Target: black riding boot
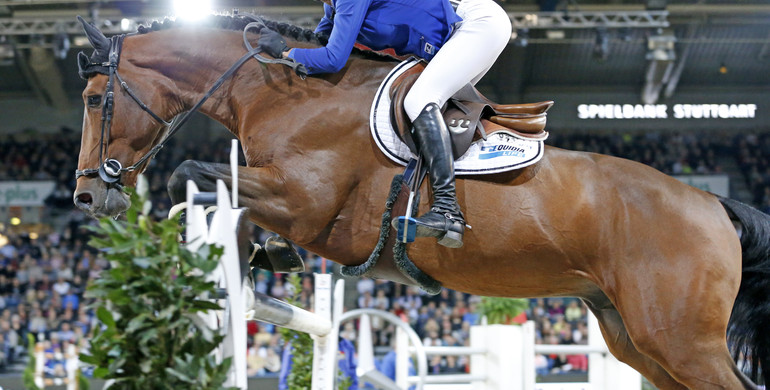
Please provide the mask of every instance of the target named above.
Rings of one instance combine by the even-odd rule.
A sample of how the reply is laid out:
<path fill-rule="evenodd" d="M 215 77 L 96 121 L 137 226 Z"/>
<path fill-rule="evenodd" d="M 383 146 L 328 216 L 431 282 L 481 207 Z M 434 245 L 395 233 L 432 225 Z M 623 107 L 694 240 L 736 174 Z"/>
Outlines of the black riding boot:
<path fill-rule="evenodd" d="M 460 248 L 463 244 L 462 240 L 465 224 L 464 218 L 456 199 L 454 169 L 450 135 L 437 104 L 433 103 L 427 105 L 413 123 L 412 134 L 428 168 L 433 194 L 433 203 L 430 211 L 416 219 L 417 224 L 416 237 L 436 237 L 441 245 L 452 248 Z"/>

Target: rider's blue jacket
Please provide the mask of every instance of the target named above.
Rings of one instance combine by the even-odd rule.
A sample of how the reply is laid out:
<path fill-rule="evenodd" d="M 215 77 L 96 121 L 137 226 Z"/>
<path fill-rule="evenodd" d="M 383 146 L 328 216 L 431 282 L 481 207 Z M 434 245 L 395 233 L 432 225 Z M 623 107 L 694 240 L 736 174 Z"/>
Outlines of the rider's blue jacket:
<path fill-rule="evenodd" d="M 448 0 L 332 0 L 333 6 L 324 5 L 325 14 L 315 31 L 330 34 L 329 41 L 326 47 L 310 49 L 294 48 L 288 56 L 306 65 L 310 74 L 338 72 L 344 67 L 356 41 L 374 50 L 393 48 L 398 55 L 415 55 L 429 61 L 449 37 L 455 25 L 462 20 L 455 12 Z"/>

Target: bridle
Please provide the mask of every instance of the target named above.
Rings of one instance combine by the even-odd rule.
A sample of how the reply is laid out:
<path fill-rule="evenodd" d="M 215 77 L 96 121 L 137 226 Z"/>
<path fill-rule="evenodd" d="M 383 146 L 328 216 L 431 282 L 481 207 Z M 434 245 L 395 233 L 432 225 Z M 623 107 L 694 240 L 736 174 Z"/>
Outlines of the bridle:
<path fill-rule="evenodd" d="M 91 176 L 98 173 L 99 177 L 108 184 L 113 184 L 118 182 L 123 172 L 130 172 L 142 166 L 162 148 L 164 142 L 159 143 L 156 151 L 155 147 L 132 166 L 124 168 L 118 160 L 110 158 L 104 159 L 104 155 L 108 155 L 112 121 L 114 110 L 114 92 L 115 80 L 119 81 L 121 86 L 135 102 L 157 122 L 168 127 L 172 126 L 172 122 L 167 122 L 151 110 L 130 88 L 117 71 L 123 39 L 127 35 L 119 35 L 111 37 L 108 62 L 90 65 L 108 68 L 108 80 L 102 104 L 101 129 L 99 152 L 99 160 L 103 163 L 96 169 L 76 170 L 75 175 L 76 179 L 85 176 Z"/>
<path fill-rule="evenodd" d="M 121 187 L 119 182 L 124 172 L 132 172 L 142 167 L 161 150 L 170 139 L 213 94 L 228 79 L 247 61 L 252 57 L 263 63 L 275 63 L 290 66 L 303 80 L 307 75 L 307 71 L 303 64 L 295 62 L 291 59 L 270 59 L 259 55 L 261 48 L 253 48 L 247 38 L 247 33 L 251 28 L 260 27 L 268 28 L 262 20 L 253 16 L 245 15 L 255 21 L 245 26 L 243 33 L 244 43 L 248 51 L 225 72 L 219 78 L 204 96 L 189 110 L 167 121 L 151 110 L 134 92 L 120 75 L 118 71 L 118 67 L 122 45 L 127 34 L 118 35 L 110 38 L 110 49 L 107 62 L 86 64 L 85 68 L 96 68 L 98 73 L 106 74 L 108 79 L 102 105 L 100 145 L 99 146 L 99 159 L 101 163 L 98 168 L 75 170 L 75 179 L 97 175 L 109 186 Z M 128 167 L 123 167 L 120 161 L 109 157 L 109 145 L 114 108 L 114 89 L 116 80 L 120 83 L 121 87 L 143 111 L 147 113 L 157 122 L 165 126 L 168 130 L 164 138 L 137 161 Z"/>

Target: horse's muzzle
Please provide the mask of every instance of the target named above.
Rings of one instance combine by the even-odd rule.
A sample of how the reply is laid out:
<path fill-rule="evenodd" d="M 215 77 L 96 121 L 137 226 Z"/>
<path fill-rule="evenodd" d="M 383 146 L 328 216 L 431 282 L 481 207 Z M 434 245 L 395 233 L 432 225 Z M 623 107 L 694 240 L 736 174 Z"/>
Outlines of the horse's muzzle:
<path fill-rule="evenodd" d="M 108 186 L 100 180 L 96 179 L 81 179 L 74 194 L 73 199 L 75 206 L 85 212 L 92 217 L 97 218 L 108 216 L 116 216 L 127 210 L 130 205 L 130 200 L 128 195 L 113 186 Z"/>

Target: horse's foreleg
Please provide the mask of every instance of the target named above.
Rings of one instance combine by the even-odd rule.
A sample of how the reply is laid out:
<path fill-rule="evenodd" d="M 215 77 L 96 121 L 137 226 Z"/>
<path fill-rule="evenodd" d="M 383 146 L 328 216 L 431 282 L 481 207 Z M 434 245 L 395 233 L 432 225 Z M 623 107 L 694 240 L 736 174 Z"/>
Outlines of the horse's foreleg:
<path fill-rule="evenodd" d="M 188 180 L 192 180 L 201 192 L 212 192 L 216 191 L 216 181 L 220 179 L 224 181 L 229 189 L 231 185 L 231 174 L 229 165 L 191 160 L 186 160 L 177 167 L 169 179 L 168 186 L 168 192 L 173 204 L 178 204 L 186 200 L 186 184 Z"/>
<path fill-rule="evenodd" d="M 230 190 L 232 181 L 230 166 L 225 164 L 187 160 L 180 164 L 169 179 L 168 186 L 168 192 L 173 204 L 178 204 L 186 200 L 186 182 L 191 179 L 202 192 L 216 192 L 216 180 L 223 180 Z M 239 167 L 239 193 L 238 202 L 240 206 L 248 208 L 253 221 L 255 215 L 266 214 L 268 209 L 265 205 L 270 204 L 277 191 L 274 188 L 282 188 L 282 183 L 277 182 L 274 175 L 260 174 L 259 168 L 253 168 Z M 300 272 L 305 269 L 301 258 L 288 240 L 281 237 L 272 237 L 253 255 L 252 265 L 274 272 Z M 282 221 L 279 215 L 275 214 L 272 220 L 278 222 Z M 271 230 L 271 226 L 261 226 Z"/>
<path fill-rule="evenodd" d="M 239 167 L 239 206 L 248 207 L 253 221 L 256 214 L 262 222 L 269 220 L 271 225 L 284 225 L 288 223 L 286 215 L 275 209 L 280 207 L 280 197 L 276 197 L 285 185 L 274 175 L 264 174 L 257 168 Z M 232 181 L 231 172 L 229 164 L 213 163 L 191 160 L 187 160 L 178 166 L 170 178 L 168 184 L 168 190 L 172 203 L 176 204 L 186 200 L 186 182 L 191 179 L 202 192 L 216 192 L 216 180 L 223 180 L 227 187 L 231 188 Z M 275 231 L 274 226 L 262 226 L 263 227 Z M 268 204 L 273 205 L 267 208 Z"/>
<path fill-rule="evenodd" d="M 589 298 L 582 299 L 599 321 L 601 331 L 610 351 L 616 358 L 637 370 L 655 386 L 661 390 L 676 389 L 686 389 L 686 387 L 678 382 L 662 367 L 655 361 L 639 352 L 633 344 L 629 336 L 622 319 L 619 313 L 606 296 L 601 291 Z"/>

